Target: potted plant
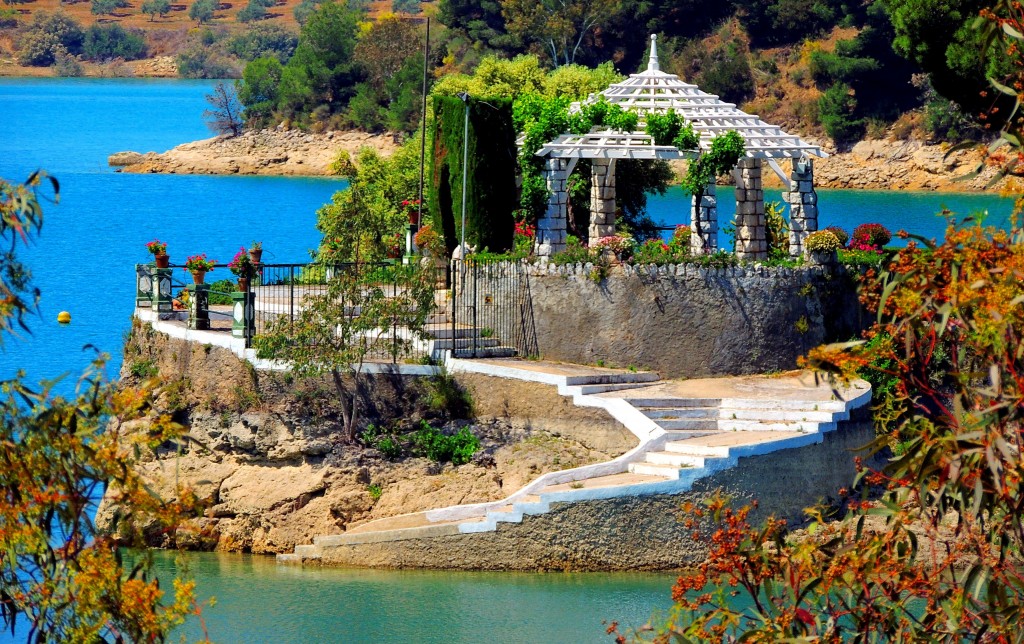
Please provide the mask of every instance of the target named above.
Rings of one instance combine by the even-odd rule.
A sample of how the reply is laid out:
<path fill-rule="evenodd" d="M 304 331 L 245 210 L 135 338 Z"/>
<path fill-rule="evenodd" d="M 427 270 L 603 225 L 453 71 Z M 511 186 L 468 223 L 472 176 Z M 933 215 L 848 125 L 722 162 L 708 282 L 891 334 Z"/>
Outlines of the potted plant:
<path fill-rule="evenodd" d="M 147 249 L 154 257 L 155 264 L 157 268 L 167 268 L 169 265 L 169 256 L 167 253 L 167 244 L 156 239 L 155 239 L 145 245 Z"/>
<path fill-rule="evenodd" d="M 809 234 L 804 241 L 805 254 L 811 264 L 824 265 L 830 265 L 837 263 L 837 252 L 842 246 L 836 234 L 828 230 L 820 230 Z"/>
<path fill-rule="evenodd" d="M 251 258 L 248 250 L 244 248 L 240 249 L 228 265 L 229 270 L 238 277 L 238 286 L 240 291 L 246 292 L 249 288 L 249 281 L 254 273 L 255 265 Z"/>
<path fill-rule="evenodd" d="M 251 258 L 253 264 L 257 264 L 261 263 L 262 253 L 263 253 L 262 244 L 260 241 L 253 241 L 250 246 L 248 250 L 249 257 Z"/>
<path fill-rule="evenodd" d="M 416 226 L 419 221 L 419 199 L 415 199 L 411 200 L 404 200 L 401 205 L 407 216 L 409 225 Z"/>
<path fill-rule="evenodd" d="M 189 256 L 184 266 L 184 270 L 191 273 L 195 284 L 200 285 L 204 283 L 206 272 L 213 269 L 216 263 L 215 260 L 208 259 L 205 253 L 197 255 Z"/>
<path fill-rule="evenodd" d="M 602 237 L 592 244 L 598 254 L 603 256 L 611 264 L 617 264 L 624 260 L 628 259 L 632 254 L 636 244 L 632 236 L 627 233 L 620 233 L 611 236 Z"/>
<path fill-rule="evenodd" d="M 419 248 L 425 256 L 430 256 L 444 258 L 447 253 L 442 236 L 435 230 L 431 224 L 425 224 L 418 230 L 414 236 L 414 242 L 417 248 Z"/>

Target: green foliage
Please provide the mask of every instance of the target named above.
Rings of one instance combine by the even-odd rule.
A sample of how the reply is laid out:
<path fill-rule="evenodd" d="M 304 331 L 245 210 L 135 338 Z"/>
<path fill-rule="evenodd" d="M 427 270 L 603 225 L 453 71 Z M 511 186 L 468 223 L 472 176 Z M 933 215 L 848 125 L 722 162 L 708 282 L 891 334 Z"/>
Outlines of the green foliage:
<path fill-rule="evenodd" d="M 316 123 L 327 124 L 332 116 L 343 110 L 354 91 L 354 87 L 359 78 L 353 57 L 361 12 L 344 5 L 328 2 L 320 5 L 303 26 L 295 52 L 284 68 L 278 90 L 279 100 L 278 110 L 283 116 L 291 118 L 301 125 Z"/>
<path fill-rule="evenodd" d="M 367 486 L 367 490 L 372 500 L 376 501 L 380 499 L 383 494 L 383 487 L 379 484 L 370 484 Z"/>
<path fill-rule="evenodd" d="M 197 21 L 198 24 L 205 24 L 214 18 L 214 12 L 216 8 L 216 4 L 215 0 L 196 0 L 190 5 L 188 13 L 189 18 Z"/>
<path fill-rule="evenodd" d="M 272 322 L 266 332 L 253 340 L 258 356 L 289 361 L 297 377 L 330 374 L 342 412 L 342 438 L 348 442 L 354 441 L 361 408 L 358 392 L 366 376 L 360 367 L 372 356 L 396 361 L 411 352 L 412 339 L 422 332 L 428 315 L 434 311 L 434 274 L 425 274 L 416 266 L 394 267 L 386 288 L 360 265 L 335 268 L 325 291 L 317 295 L 307 295 L 301 311 L 293 320 L 283 317 Z M 393 337 L 395 328 L 405 329 L 407 335 Z"/>
<path fill-rule="evenodd" d="M 456 465 L 461 465 L 469 462 L 480 446 L 479 440 L 467 427 L 463 427 L 456 433 L 448 436 L 438 429 L 430 425 L 425 421 L 421 421 L 418 429 L 412 434 L 411 443 L 413 453 L 418 456 L 424 456 L 435 462 L 441 463 L 449 461 Z"/>
<path fill-rule="evenodd" d="M 98 61 L 109 60 L 116 58 L 127 60 L 135 60 L 146 56 L 147 48 L 143 35 L 135 31 L 124 29 L 120 24 L 114 23 L 109 25 L 94 24 L 86 30 L 82 47 L 83 55 L 86 59 Z"/>
<path fill-rule="evenodd" d="M 435 118 L 430 172 L 432 189 L 428 200 L 432 222 L 441 226 L 449 252 L 455 250 L 462 238 L 463 178 L 465 174 L 466 240 L 468 245 L 494 252 L 502 252 L 512 248 L 516 199 L 515 173 L 516 153 L 513 104 L 509 99 L 494 98 L 484 101 L 468 98 L 468 104 L 457 98 L 434 96 L 434 111 Z M 468 141 L 464 141 L 467 108 L 469 117 Z M 464 173 L 463 159 L 467 149 L 469 171 Z"/>
<path fill-rule="evenodd" d="M 765 230 L 769 259 L 781 260 L 789 258 L 789 227 L 783 215 L 785 209 L 779 201 L 765 203 Z"/>
<path fill-rule="evenodd" d="M 238 73 L 235 62 L 222 53 L 218 43 L 206 42 L 205 34 L 209 33 L 212 40 L 213 36 L 211 32 L 201 32 L 199 39 L 193 39 L 182 52 L 177 55 L 175 59 L 179 75 L 184 78 L 207 78 L 211 79 L 236 77 Z"/>
<path fill-rule="evenodd" d="M 734 129 L 715 137 L 712 141 L 709 149 L 690 162 L 687 173 L 682 182 L 683 188 L 693 196 L 697 203 L 701 201 L 708 185 L 718 176 L 732 170 L 744 152 L 744 140 Z M 704 231 L 698 231 L 701 235 Z"/>
<path fill-rule="evenodd" d="M 248 4 L 235 15 L 239 22 L 246 23 L 263 20 L 267 17 L 267 10 L 261 0 L 249 0 Z"/>
<path fill-rule="evenodd" d="M 703 40 L 695 39 L 685 46 L 676 58 L 677 65 L 687 71 L 687 77 L 704 91 L 720 96 L 723 100 L 739 104 L 754 97 L 755 89 L 754 80 L 749 61 L 750 57 L 744 34 L 738 29 L 734 21 L 729 21 L 719 29 L 717 38 L 710 42 Z"/>
<path fill-rule="evenodd" d="M 447 418 L 471 418 L 473 411 L 473 401 L 470 392 L 460 385 L 453 376 L 442 367 L 438 373 L 425 382 L 426 392 L 426 404 L 431 411 Z"/>
<path fill-rule="evenodd" d="M 422 13 L 421 0 L 392 0 L 391 10 L 397 13 L 417 14 Z"/>
<path fill-rule="evenodd" d="M 359 261 L 378 261 L 387 258 L 396 236 L 402 234 L 408 221 L 402 202 L 419 193 L 419 142 L 410 141 L 390 157 L 384 158 L 371 148 L 363 148 L 354 164 L 344 162 L 344 175 L 350 181 L 347 188 L 334 194 L 331 202 L 317 211 L 317 228 L 324 235 L 317 255 L 318 261 L 328 263 Z"/>
<path fill-rule="evenodd" d="M 403 450 L 401 445 L 396 436 L 392 433 L 382 429 L 371 423 L 360 435 L 360 439 L 363 444 L 379 451 L 387 460 L 394 460 L 402 456 Z"/>
<path fill-rule="evenodd" d="M 57 55 L 61 53 L 74 54 L 80 53 L 84 36 L 84 32 L 79 23 L 62 11 L 52 13 L 38 12 L 26 32 L 19 40 L 19 48 L 18 60 L 20 64 L 34 66 L 49 66 L 54 63 Z"/>
<path fill-rule="evenodd" d="M 61 52 L 57 54 L 53 67 L 55 74 L 60 77 L 79 77 L 83 75 L 84 71 L 77 58 L 69 54 Z"/>
<path fill-rule="evenodd" d="M 20 14 L 17 10 L 12 7 L 0 7 L 0 28 L 12 28 L 18 26 Z"/>
<path fill-rule="evenodd" d="M 147 379 L 155 377 L 159 374 L 159 370 L 156 364 L 150 359 L 131 362 L 129 366 L 129 371 L 132 376 L 141 379 Z"/>
<path fill-rule="evenodd" d="M 562 265 L 596 263 L 603 261 L 598 253 L 581 242 L 579 238 L 569 235 L 566 240 L 566 248 L 562 251 L 553 254 L 549 259 L 553 264 L 561 266 Z"/>
<path fill-rule="evenodd" d="M 819 100 L 819 112 L 821 122 L 829 136 L 833 138 L 840 145 L 848 144 L 860 138 L 863 134 L 865 125 L 864 119 L 855 117 L 857 102 L 853 95 L 850 87 L 844 83 L 837 83 L 824 92 Z"/>
<path fill-rule="evenodd" d="M 156 16 L 164 17 L 171 11 L 171 5 L 170 0 L 145 0 L 141 6 L 142 13 L 150 16 L 150 21 L 154 20 Z"/>
<path fill-rule="evenodd" d="M 797 42 L 816 35 L 835 25 L 839 16 L 834 3 L 823 0 L 738 0 L 737 4 L 740 9 L 739 17 L 752 41 L 762 45 L 770 46 Z"/>
<path fill-rule="evenodd" d="M 93 15 L 112 15 L 119 9 L 130 6 L 127 0 L 92 0 L 90 10 Z"/>
<path fill-rule="evenodd" d="M 246 66 L 241 81 L 236 84 L 238 98 L 243 107 L 243 118 L 250 127 L 256 128 L 267 127 L 272 124 L 274 112 L 278 101 L 278 86 L 284 69 L 278 58 L 270 56 L 255 59 Z"/>

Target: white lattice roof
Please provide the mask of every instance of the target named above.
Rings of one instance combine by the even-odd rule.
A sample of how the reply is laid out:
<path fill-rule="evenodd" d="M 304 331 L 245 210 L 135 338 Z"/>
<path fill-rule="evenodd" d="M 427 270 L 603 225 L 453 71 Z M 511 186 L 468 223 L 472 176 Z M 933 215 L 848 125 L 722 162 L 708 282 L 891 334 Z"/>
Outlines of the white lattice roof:
<path fill-rule="evenodd" d="M 594 103 L 602 97 L 609 102 L 637 112 L 642 126 L 648 112 L 665 113 L 672 109 L 691 125 L 700 138 L 700 149 L 709 149 L 712 137 L 734 129 L 744 138 L 746 157 L 770 159 L 807 156 L 828 157 L 819 147 L 805 142 L 798 137 L 741 110 L 731 103 L 723 102 L 718 96 L 701 91 L 698 87 L 680 80 L 678 76 L 660 71 L 656 46 L 656 37 L 652 35 L 648 69 L 622 82 L 613 84 L 597 96 L 592 95 L 583 103 Z M 563 134 L 540 149 L 537 155 L 568 158 L 610 158 L 673 159 L 693 157 L 695 152 L 682 152 L 672 146 L 659 146 L 643 131 L 627 133 L 595 128 L 585 135 Z M 570 112 L 580 110 L 581 102 L 570 105 Z"/>

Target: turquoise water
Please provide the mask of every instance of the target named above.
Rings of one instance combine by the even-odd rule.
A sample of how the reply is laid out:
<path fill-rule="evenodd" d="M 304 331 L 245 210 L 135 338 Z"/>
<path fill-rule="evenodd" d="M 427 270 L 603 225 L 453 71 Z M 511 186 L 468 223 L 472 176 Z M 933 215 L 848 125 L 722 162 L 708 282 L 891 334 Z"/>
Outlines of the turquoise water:
<path fill-rule="evenodd" d="M 216 605 L 202 613 L 211 637 L 218 642 L 268 642 L 283 643 L 322 642 L 368 643 L 373 642 L 552 642 L 565 643 L 607 641 L 602 622 L 616 620 L 626 629 L 646 624 L 655 610 L 664 611 L 671 607 L 670 589 L 676 576 L 665 573 L 488 573 L 312 569 L 278 566 L 267 557 L 202 553 L 189 556 L 189 567 L 201 584 L 200 592 L 216 597 Z M 158 574 L 170 576 L 175 569 L 172 555 L 157 554 Z M 183 630 L 190 642 L 201 633 L 198 620 L 191 620 Z"/>
<path fill-rule="evenodd" d="M 173 262 L 200 251 L 225 263 L 243 243 L 262 239 L 268 261 L 303 262 L 316 244 L 315 210 L 344 184 L 337 180 L 116 174 L 106 164 L 107 155 L 120 150 L 161 151 L 183 142 L 211 136 L 201 118 L 210 81 L 1 79 L 0 84 L 0 177 L 21 181 L 37 168 L 45 168 L 62 182 L 61 203 L 46 207 L 46 225 L 37 243 L 24 254 L 43 293 L 39 317 L 31 322 L 33 336 L 7 342 L 0 354 L 0 379 L 24 368 L 32 380 L 81 371 L 92 354 L 81 349 L 87 343 L 117 354 L 130 318 L 134 294 L 133 264 L 149 260 L 143 244 L 156 237 L 168 243 Z M 219 604 L 205 613 L 212 636 L 224 642 L 377 641 L 593 641 L 601 639 L 603 618 L 635 626 L 644 622 L 654 607 L 667 607 L 672 575 L 545 575 L 349 571 L 278 568 L 269 558 L 197 555 L 194 566 L 201 596 L 216 595 Z M 934 214 L 945 207 L 964 214 L 988 209 L 991 223 L 1006 224 L 1012 202 L 992 196 L 873 192 L 820 191 L 822 225 L 852 226 L 872 220 L 932 237 L 941 236 L 945 223 Z M 665 224 L 686 223 L 687 200 L 678 188 L 651 200 L 651 213 Z M 721 191 L 720 218 L 726 222 L 732 213 L 727 189 Z M 73 323 L 63 328 L 54 320 L 61 309 L 72 313 Z M 159 564 L 169 574 L 172 561 L 162 557 Z M 110 371 L 115 374 L 121 358 L 115 354 Z M 194 623 L 186 631 L 190 639 L 197 633 Z"/>

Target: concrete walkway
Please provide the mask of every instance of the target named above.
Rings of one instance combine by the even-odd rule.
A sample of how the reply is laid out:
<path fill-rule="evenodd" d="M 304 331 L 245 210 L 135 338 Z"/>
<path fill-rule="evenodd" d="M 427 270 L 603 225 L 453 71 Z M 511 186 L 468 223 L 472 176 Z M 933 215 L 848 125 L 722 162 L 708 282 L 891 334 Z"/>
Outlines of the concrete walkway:
<path fill-rule="evenodd" d="M 737 465 L 739 459 L 823 442 L 823 434 L 837 429 L 838 422 L 849 418 L 850 411 L 870 402 L 870 386 L 863 381 L 835 389 L 809 372 L 791 372 L 777 375 L 662 381 L 653 373 L 517 359 L 448 360 L 447 370 L 551 384 L 578 406 L 603 408 L 639 438 L 639 446 L 610 461 L 543 475 L 501 501 L 447 507 L 373 521 L 350 529 L 345 534 L 316 537 L 312 545 L 298 546 L 293 554 L 277 555 L 280 563 L 315 561 L 330 547 L 493 531 L 499 522 L 521 522 L 525 516 L 549 512 L 551 504 L 688 491 L 697 480 Z"/>

